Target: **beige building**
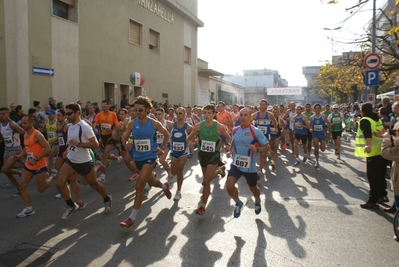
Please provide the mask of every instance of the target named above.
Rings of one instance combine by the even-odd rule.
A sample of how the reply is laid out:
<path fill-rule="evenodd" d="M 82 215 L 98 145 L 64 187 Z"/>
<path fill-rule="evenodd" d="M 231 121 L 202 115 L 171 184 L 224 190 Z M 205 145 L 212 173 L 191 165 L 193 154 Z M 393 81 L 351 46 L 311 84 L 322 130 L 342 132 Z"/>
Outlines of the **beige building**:
<path fill-rule="evenodd" d="M 124 94 L 128 94 L 131 102 L 136 95 L 145 94 L 155 101 L 159 102 L 168 99 L 171 104 L 194 104 L 198 102 L 197 49 L 197 27 L 203 27 L 203 22 L 197 18 L 197 0 L 38 0 L 0 0 L 0 85 L 1 91 L 0 106 L 5 106 L 12 102 L 22 104 L 25 108 L 30 107 L 35 99 L 47 104 L 48 97 L 53 96 L 59 101 L 66 103 L 79 100 L 83 102 L 89 100 L 98 102 L 104 99 L 113 99 L 117 105 Z M 145 78 L 144 85 L 133 85 L 130 81 L 131 72 L 141 73 Z"/>

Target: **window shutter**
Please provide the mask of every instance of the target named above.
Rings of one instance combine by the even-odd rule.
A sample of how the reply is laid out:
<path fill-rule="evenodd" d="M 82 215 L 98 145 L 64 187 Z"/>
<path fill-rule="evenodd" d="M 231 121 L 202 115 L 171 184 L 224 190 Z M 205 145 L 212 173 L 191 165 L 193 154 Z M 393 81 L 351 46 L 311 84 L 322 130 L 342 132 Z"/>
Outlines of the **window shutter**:
<path fill-rule="evenodd" d="M 129 41 L 132 43 L 139 45 L 140 45 L 140 25 L 134 22 L 135 21 L 130 21 Z"/>

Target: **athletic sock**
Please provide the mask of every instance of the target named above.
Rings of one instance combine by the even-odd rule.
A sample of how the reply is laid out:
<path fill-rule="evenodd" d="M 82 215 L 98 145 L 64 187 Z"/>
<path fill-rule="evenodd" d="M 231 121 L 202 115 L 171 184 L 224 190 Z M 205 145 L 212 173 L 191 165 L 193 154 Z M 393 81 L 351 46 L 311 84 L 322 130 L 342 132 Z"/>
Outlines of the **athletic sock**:
<path fill-rule="evenodd" d="M 70 207 L 74 207 L 75 204 L 74 203 L 72 200 L 73 199 L 68 199 L 70 200 L 66 200 L 67 205 Z"/>
<path fill-rule="evenodd" d="M 239 198 L 236 202 L 236 206 L 238 206 L 242 204 L 242 201 L 240 201 Z"/>
<path fill-rule="evenodd" d="M 104 201 L 103 202 L 105 203 L 109 201 L 110 200 L 108 194 L 104 199 L 103 197 Z"/>
<path fill-rule="evenodd" d="M 168 189 L 167 188 L 165 184 L 162 184 L 162 189 L 164 190 Z"/>
<path fill-rule="evenodd" d="M 135 221 L 136 216 L 138 212 L 139 211 L 135 209 L 133 208 L 132 207 L 132 211 L 130 215 L 129 214 L 129 218 L 133 221 Z"/>
<path fill-rule="evenodd" d="M 207 204 L 203 203 L 201 205 L 204 209 L 206 205 Z"/>

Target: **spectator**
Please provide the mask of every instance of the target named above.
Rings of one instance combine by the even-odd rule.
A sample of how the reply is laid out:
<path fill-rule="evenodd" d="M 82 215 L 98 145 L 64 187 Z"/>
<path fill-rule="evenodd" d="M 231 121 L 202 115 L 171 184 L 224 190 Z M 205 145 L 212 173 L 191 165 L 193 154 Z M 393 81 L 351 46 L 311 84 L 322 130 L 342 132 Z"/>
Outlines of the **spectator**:
<path fill-rule="evenodd" d="M 18 123 L 21 120 L 24 115 L 24 110 L 22 105 L 17 105 L 15 109 L 15 113 L 14 114 L 11 118 L 13 121 Z"/>
<path fill-rule="evenodd" d="M 54 97 L 50 97 L 49 100 L 50 109 L 56 110 L 56 101 Z"/>
<path fill-rule="evenodd" d="M 126 94 L 124 94 L 120 103 L 120 108 L 126 108 L 127 105 L 129 105 L 128 100 L 128 95 Z"/>

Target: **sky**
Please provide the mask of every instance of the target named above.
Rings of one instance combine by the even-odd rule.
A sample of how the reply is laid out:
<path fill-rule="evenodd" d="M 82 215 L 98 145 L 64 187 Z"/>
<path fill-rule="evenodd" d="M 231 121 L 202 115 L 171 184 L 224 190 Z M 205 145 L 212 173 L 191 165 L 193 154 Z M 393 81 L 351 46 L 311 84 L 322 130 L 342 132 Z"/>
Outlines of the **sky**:
<path fill-rule="evenodd" d="M 348 51 L 360 51 L 355 45 L 343 44 L 354 40 L 365 34 L 365 30 L 372 18 L 372 0 L 367 3 L 360 9 L 356 8 L 350 11 L 359 11 L 354 14 L 344 10 L 358 4 L 358 0 L 342 0 L 337 4 L 327 4 L 328 0 L 323 3 L 319 0 L 198 0 L 198 18 L 205 23 L 198 31 L 198 57 L 209 63 L 209 68 L 226 74 L 241 75 L 243 70 L 254 69 L 270 69 L 278 71 L 281 77 L 287 80 L 289 86 L 306 86 L 306 80 L 302 73 L 302 66 L 320 66 L 331 60 L 332 54 L 339 55 Z M 377 9 L 384 4 L 385 0 L 376 0 Z M 338 30 L 324 30 L 324 28 L 332 29 L 342 27 Z"/>

